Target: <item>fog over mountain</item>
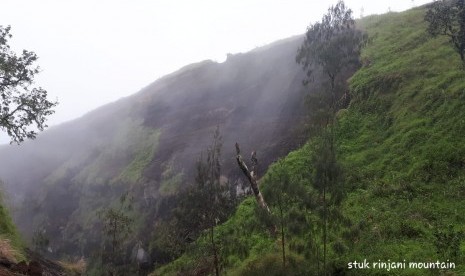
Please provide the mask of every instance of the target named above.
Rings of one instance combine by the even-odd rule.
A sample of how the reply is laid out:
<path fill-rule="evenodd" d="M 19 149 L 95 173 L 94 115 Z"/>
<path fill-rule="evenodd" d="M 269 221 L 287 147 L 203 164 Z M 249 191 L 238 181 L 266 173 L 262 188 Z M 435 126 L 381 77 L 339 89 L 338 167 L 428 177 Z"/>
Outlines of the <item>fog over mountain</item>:
<path fill-rule="evenodd" d="M 40 135 L 36 140 L 27 142 L 20 146 L 1 146 L 0 151 L 0 175 L 15 211 L 14 216 L 20 229 L 26 237 L 30 237 L 36 229 L 46 229 L 52 251 L 72 253 L 79 247 L 83 254 L 99 240 L 93 236 L 98 210 L 114 202 L 124 191 L 130 191 L 135 198 L 136 207 L 141 213 L 138 232 L 142 240 L 144 230 L 163 212 L 162 199 L 174 194 L 181 186 L 194 182 L 195 162 L 210 143 L 213 132 L 218 125 L 223 137 L 223 176 L 240 187 L 241 175 L 234 158 L 234 142 L 240 143 L 246 157 L 253 150 L 257 150 L 261 172 L 273 161 L 304 143 L 307 137 L 303 123 L 305 116 L 304 89 L 302 82 L 304 74 L 295 60 L 295 54 L 302 41 L 300 36 L 279 41 L 243 54 L 230 55 L 224 63 L 205 61 L 187 66 L 154 82 L 135 94 L 97 109 L 76 120 L 51 128 Z"/>

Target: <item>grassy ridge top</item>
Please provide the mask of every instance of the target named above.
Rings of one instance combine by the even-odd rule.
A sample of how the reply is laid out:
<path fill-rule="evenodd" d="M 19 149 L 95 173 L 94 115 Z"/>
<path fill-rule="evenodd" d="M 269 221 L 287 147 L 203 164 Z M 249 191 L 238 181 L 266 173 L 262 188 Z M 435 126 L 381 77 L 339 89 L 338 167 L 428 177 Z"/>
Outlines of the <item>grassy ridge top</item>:
<path fill-rule="evenodd" d="M 349 270 L 346 264 L 355 260 L 373 262 L 419 262 L 452 261 L 458 266 L 450 271 L 451 275 L 462 275 L 465 271 L 464 260 L 465 244 L 460 232 L 465 226 L 465 170 L 465 75 L 458 56 L 449 45 L 446 38 L 432 38 L 427 35 L 424 20 L 425 8 L 417 8 L 405 12 L 366 17 L 357 24 L 368 32 L 370 40 L 362 55 L 363 66 L 350 80 L 352 100 L 349 109 L 339 111 L 336 127 L 338 158 L 344 169 L 342 213 L 350 221 L 342 227 L 331 227 L 329 251 L 331 269 L 351 275 L 439 275 L 441 270 L 401 269 L 379 269 Z M 224 270 L 227 275 L 280 275 L 280 243 L 268 236 L 254 210 L 253 198 L 244 201 L 230 220 L 219 227 L 217 231 L 221 246 Z M 306 207 L 300 202 L 293 202 L 284 210 L 287 221 L 287 248 L 290 252 L 290 264 L 285 275 L 315 272 L 315 248 L 321 247 L 321 235 L 316 227 L 317 221 L 316 211 Z M 291 175 L 291 183 L 311 195 L 314 148 L 320 141 L 314 140 L 270 167 L 262 182 L 264 193 L 276 192 L 274 184 L 280 180 L 273 176 L 283 172 Z M 178 260 L 160 269 L 156 273 L 167 275 L 181 271 L 194 271 L 200 263 L 193 261 L 201 255 L 195 249 L 207 245 L 201 238 L 193 248 Z M 306 267 L 311 270 L 302 272 L 301 267 Z M 278 207 L 270 206 L 276 214 Z"/>

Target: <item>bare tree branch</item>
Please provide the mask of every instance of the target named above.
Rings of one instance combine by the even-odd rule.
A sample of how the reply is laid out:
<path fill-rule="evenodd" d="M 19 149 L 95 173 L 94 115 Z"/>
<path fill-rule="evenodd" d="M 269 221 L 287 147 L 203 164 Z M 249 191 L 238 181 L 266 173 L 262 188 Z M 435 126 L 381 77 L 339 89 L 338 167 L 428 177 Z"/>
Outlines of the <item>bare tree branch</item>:
<path fill-rule="evenodd" d="M 236 158 L 238 165 L 249 181 L 251 185 L 252 190 L 258 203 L 260 207 L 267 211 L 270 215 L 272 213 L 271 212 L 262 195 L 259 189 L 256 177 L 257 176 L 256 171 L 258 161 L 256 157 L 256 151 L 252 152 L 252 171 L 250 171 L 240 155 L 240 148 L 238 143 L 236 142 L 235 146 L 236 148 Z"/>

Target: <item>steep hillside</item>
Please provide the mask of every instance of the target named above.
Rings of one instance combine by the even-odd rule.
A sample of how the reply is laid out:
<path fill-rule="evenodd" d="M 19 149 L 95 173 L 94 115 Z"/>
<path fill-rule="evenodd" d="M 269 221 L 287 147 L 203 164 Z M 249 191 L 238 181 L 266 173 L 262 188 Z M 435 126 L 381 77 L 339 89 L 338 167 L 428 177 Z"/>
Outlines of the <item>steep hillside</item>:
<path fill-rule="evenodd" d="M 128 191 L 134 199 L 134 208 L 131 214 L 135 218 L 133 243 L 140 239 L 146 247 L 154 221 L 171 207 L 170 198 L 182 185 L 193 181 L 194 165 L 201 151 L 205 149 L 216 126 L 220 126 L 225 145 L 223 150 L 224 176 L 241 189 L 239 173 L 234 162 L 233 148 L 236 141 L 240 143 L 245 151 L 257 150 L 261 168 L 265 168 L 273 161 L 301 145 L 306 139 L 304 128 L 305 108 L 303 101 L 302 72 L 294 60 L 296 50 L 302 41 L 302 37 L 294 37 L 242 54 L 230 55 L 224 63 L 206 61 L 188 66 L 151 84 L 136 94 L 100 108 L 74 121 L 52 128 L 40 135 L 38 139 L 19 146 L 4 146 L 0 148 L 0 176 L 15 207 L 14 220 L 28 241 L 35 235 L 45 235 L 49 242 L 43 253 L 59 256 L 64 254 L 88 256 L 101 246 L 101 220 L 99 216 L 104 208 L 117 205 L 121 195 Z"/>
<path fill-rule="evenodd" d="M 461 67 L 459 58 L 444 37 L 432 38 L 427 35 L 424 21 L 425 7 L 402 12 L 366 17 L 358 22 L 359 26 L 367 31 L 370 39 L 362 55 L 363 67 L 349 80 L 352 98 L 349 108 L 340 110 L 333 131 L 336 138 L 337 158 L 344 174 L 339 183 L 343 198 L 340 205 L 332 204 L 329 210 L 333 216 L 328 227 L 328 269 L 331 275 L 463 275 L 465 271 L 464 255 L 465 251 L 465 207 L 463 203 L 465 183 L 465 72 Z M 314 137 L 305 146 L 272 165 L 261 181 L 263 192 L 279 222 L 279 213 L 283 210 L 287 257 L 287 268 L 282 267 L 281 238 L 268 234 L 266 223 L 258 214 L 254 198 L 245 199 L 231 219 L 217 228 L 216 235 L 219 245 L 223 271 L 227 275 L 316 275 L 322 272 L 323 232 L 321 218 L 321 195 L 314 189 L 320 148 L 324 141 L 321 137 Z M 155 271 L 154 275 L 175 275 L 181 271 L 186 274 L 202 270 L 200 259 L 209 241 L 200 238 L 190 251 L 174 262 Z M 409 268 L 410 263 L 428 263 L 437 261 L 448 267 L 429 269 Z M 286 194 L 289 200 L 284 205 L 272 197 L 277 193 Z M 369 267 L 355 269 L 354 260 L 360 263 L 369 262 Z M 456 268 L 450 268 L 450 263 L 454 263 Z"/>

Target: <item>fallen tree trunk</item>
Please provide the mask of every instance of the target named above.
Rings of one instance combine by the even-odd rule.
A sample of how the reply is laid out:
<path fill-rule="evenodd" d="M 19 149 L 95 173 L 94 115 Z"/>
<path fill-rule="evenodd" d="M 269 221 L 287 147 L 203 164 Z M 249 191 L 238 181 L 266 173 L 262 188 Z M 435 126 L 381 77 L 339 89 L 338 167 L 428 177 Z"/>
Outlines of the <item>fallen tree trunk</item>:
<path fill-rule="evenodd" d="M 257 168 L 257 164 L 256 151 L 252 152 L 252 170 L 250 171 L 240 155 L 240 150 L 239 145 L 236 141 L 235 147 L 236 145 L 236 154 L 237 152 L 236 158 L 238 165 L 249 181 L 251 185 L 252 190 L 258 203 L 260 207 L 267 211 L 267 213 L 271 214 L 271 212 L 262 195 L 259 189 L 257 181 L 257 174 L 256 172 Z"/>

